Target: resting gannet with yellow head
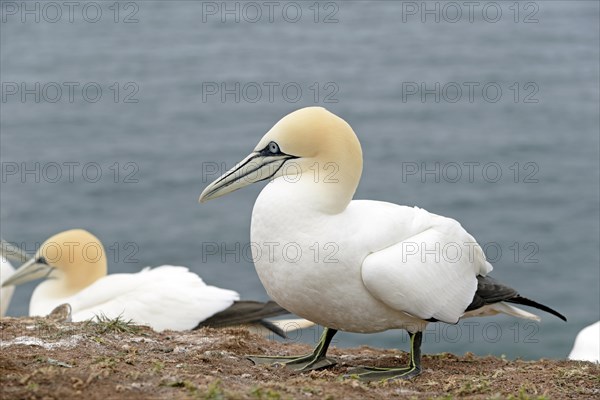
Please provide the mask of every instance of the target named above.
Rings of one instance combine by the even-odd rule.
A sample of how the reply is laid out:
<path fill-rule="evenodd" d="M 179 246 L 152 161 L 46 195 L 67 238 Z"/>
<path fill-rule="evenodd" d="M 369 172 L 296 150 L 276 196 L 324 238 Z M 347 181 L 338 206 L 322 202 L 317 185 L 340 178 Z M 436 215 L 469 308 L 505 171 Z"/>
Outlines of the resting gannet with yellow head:
<path fill-rule="evenodd" d="M 147 325 L 158 331 L 167 330 L 187 330 L 205 326 L 215 327 L 248 324 L 262 326 L 278 334 L 283 335 L 281 328 L 262 319 L 288 313 L 274 302 L 263 303 L 239 300 L 239 294 L 234 291 L 206 285 L 198 275 L 181 266 L 163 266 L 145 269 L 138 273 L 124 273 L 107 275 L 107 263 L 104 248 L 98 238 L 85 230 L 73 229 L 55 235 L 44 242 L 34 257 L 23 265 L 9 278 L 4 282 L 3 286 L 17 285 L 34 279 L 47 278 L 36 287 L 31 298 L 29 312 L 30 316 L 46 316 L 59 305 L 67 303 L 72 307 L 72 321 L 78 322 L 101 317 L 113 319 L 119 316 L 134 323 Z M 293 321 L 289 326 L 307 326 L 299 321 Z"/>
<path fill-rule="evenodd" d="M 338 330 L 362 333 L 378 332 L 390 329 L 406 329 L 410 334 L 411 357 L 407 368 L 362 368 L 356 372 L 363 381 L 413 377 L 420 373 L 420 349 L 422 333 L 429 321 L 439 321 L 453 324 L 466 317 L 501 313 L 538 320 L 537 316 L 508 304 L 523 304 L 544 310 L 564 319 L 561 314 L 545 306 L 520 296 L 516 291 L 487 277 L 492 268 L 476 241 L 457 221 L 416 208 L 376 201 L 352 200 L 362 173 L 362 150 L 357 136 L 344 120 L 321 107 L 311 107 L 298 110 L 284 117 L 265 134 L 252 153 L 230 170 L 206 187 L 200 197 L 201 202 L 216 198 L 255 182 L 270 179 L 258 197 L 252 213 L 251 240 L 263 253 L 254 260 L 258 275 L 271 298 L 293 313 L 326 327 L 318 345 L 312 354 L 296 357 L 251 357 L 255 363 L 283 363 L 294 369 L 307 370 L 330 366 L 335 362 L 325 357 L 332 338 Z M 433 251 L 453 247 L 450 256 Z"/>

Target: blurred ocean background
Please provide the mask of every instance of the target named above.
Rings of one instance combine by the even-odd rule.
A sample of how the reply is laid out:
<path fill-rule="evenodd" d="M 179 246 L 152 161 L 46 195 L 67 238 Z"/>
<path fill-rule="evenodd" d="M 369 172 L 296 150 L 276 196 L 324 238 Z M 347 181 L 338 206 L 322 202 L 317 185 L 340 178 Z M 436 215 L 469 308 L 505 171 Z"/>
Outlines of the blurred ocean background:
<path fill-rule="evenodd" d="M 599 195 L 599 3 L 595 1 L 519 2 L 481 2 L 470 19 L 469 10 L 461 1 L 461 18 L 447 2 L 426 3 L 433 14 L 424 13 L 422 2 L 361 1 L 276 3 L 272 11 L 263 3 L 223 2 L 143 1 L 118 3 L 100 1 L 85 9 L 86 1 L 74 9 L 71 23 L 68 9 L 39 8 L 38 18 L 2 1 L 0 71 L 2 86 L 0 137 L 2 170 L 0 223 L 2 237 L 33 252 L 42 240 L 62 230 L 79 227 L 93 231 L 106 245 L 110 272 L 135 272 L 148 265 L 187 265 L 207 282 L 238 291 L 246 300 L 268 298 L 246 253 L 253 202 L 263 185 L 256 185 L 200 206 L 196 199 L 211 180 L 249 153 L 261 136 L 282 116 L 302 106 L 323 105 L 352 124 L 364 147 L 364 173 L 356 197 L 413 205 L 459 220 L 485 247 L 495 267 L 493 275 L 533 299 L 556 308 L 569 318 L 568 324 L 544 313 L 540 324 L 504 317 L 468 320 L 456 326 L 430 324 L 422 351 L 505 355 L 510 358 L 564 358 L 568 353 L 578 330 L 600 318 Z M 341 334 L 334 339 L 337 346 L 408 347 L 406 333 L 390 331 L 373 335 Z M 35 282 L 17 288 L 8 315 L 25 315 Z M 294 340 L 315 343 L 317 331 L 306 331 Z"/>

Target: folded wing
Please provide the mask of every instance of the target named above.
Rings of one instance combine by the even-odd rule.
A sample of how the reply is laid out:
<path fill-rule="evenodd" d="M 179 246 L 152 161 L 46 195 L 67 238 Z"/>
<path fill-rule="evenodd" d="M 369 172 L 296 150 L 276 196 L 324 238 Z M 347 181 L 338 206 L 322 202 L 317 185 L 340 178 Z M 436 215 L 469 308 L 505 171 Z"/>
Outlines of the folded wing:
<path fill-rule="evenodd" d="M 449 323 L 456 323 L 473 300 L 477 287 L 477 274 L 486 275 L 491 269 L 491 265 L 485 261 L 483 252 L 470 235 L 455 221 L 447 219 L 447 226 L 431 227 L 404 240 L 366 257 L 362 266 L 362 278 L 366 287 L 372 295 L 390 307 L 425 320 L 433 319 Z"/>

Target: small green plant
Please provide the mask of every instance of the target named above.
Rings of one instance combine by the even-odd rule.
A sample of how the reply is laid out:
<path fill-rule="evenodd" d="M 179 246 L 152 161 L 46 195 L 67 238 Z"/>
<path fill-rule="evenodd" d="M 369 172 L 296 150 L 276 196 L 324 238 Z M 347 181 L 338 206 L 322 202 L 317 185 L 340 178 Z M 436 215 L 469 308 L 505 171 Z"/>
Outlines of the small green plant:
<path fill-rule="evenodd" d="M 118 364 L 119 362 L 120 361 L 112 357 L 102 356 L 93 360 L 93 364 L 97 364 L 99 368 L 103 368 L 114 369 Z"/>
<path fill-rule="evenodd" d="M 188 391 L 190 394 L 191 395 L 196 396 L 198 392 L 198 388 L 190 381 L 187 381 L 187 380 L 183 382 L 184 386 Z"/>
<path fill-rule="evenodd" d="M 221 386 L 221 381 L 218 379 L 209 384 L 207 388 L 207 393 L 206 391 L 205 399 L 210 400 L 222 400 L 226 398 L 225 394 Z"/>
<path fill-rule="evenodd" d="M 156 374 L 157 373 L 164 369 L 165 364 L 160 361 L 155 361 L 153 365 L 153 370 Z"/>
<path fill-rule="evenodd" d="M 508 396 L 508 400 L 548 400 L 548 398 L 544 396 L 532 396 L 528 395 L 526 389 L 523 387 L 521 387 L 517 396 L 510 395 Z"/>
<path fill-rule="evenodd" d="M 34 382 L 29 382 L 27 386 L 27 390 L 35 392 L 38 390 L 39 386 L 39 384 Z"/>
<path fill-rule="evenodd" d="M 102 334 L 110 332 L 123 333 L 130 333 L 134 334 L 140 332 L 140 327 L 135 325 L 132 320 L 126 320 L 122 318 L 122 315 L 117 316 L 116 318 L 112 319 L 103 314 L 97 315 L 93 318 L 87 321 L 86 322 L 86 327 L 92 327 L 98 334 Z"/>
<path fill-rule="evenodd" d="M 462 385 L 456 393 L 460 395 L 465 395 L 481 393 L 485 393 L 490 391 L 490 382 L 485 379 L 481 379 L 475 378 L 470 381 L 468 381 Z"/>
<path fill-rule="evenodd" d="M 261 400 L 277 400 L 281 399 L 281 394 L 273 389 L 268 388 L 254 387 L 250 392 L 251 396 Z"/>

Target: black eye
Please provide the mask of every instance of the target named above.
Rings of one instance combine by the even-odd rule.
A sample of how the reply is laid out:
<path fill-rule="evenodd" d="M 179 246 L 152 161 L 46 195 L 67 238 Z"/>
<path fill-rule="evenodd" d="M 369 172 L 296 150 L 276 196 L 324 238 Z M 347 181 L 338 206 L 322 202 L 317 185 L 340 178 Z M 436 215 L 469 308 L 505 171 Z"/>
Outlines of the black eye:
<path fill-rule="evenodd" d="M 47 262 L 45 258 L 43 257 L 39 257 L 36 261 L 36 263 L 42 264 L 46 264 L 47 266 Z"/>
<path fill-rule="evenodd" d="M 270 142 L 268 146 L 269 152 L 271 152 L 273 154 L 278 154 L 280 151 L 278 144 L 274 142 Z"/>

